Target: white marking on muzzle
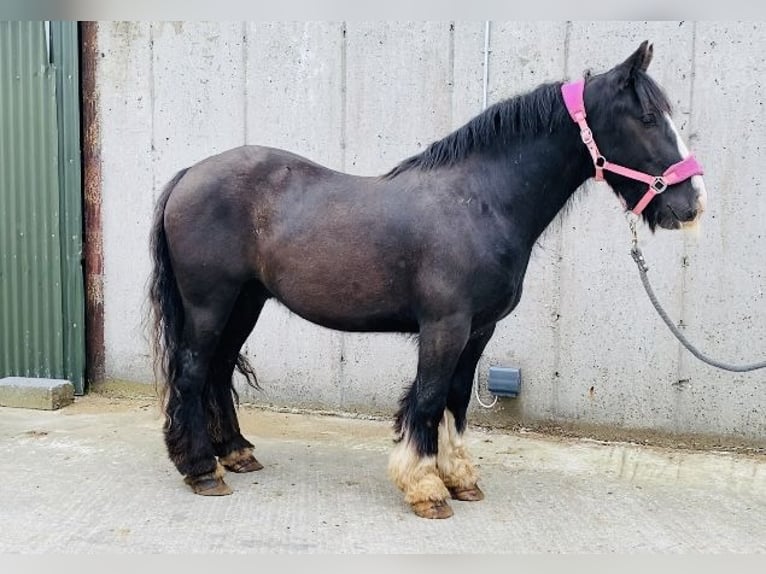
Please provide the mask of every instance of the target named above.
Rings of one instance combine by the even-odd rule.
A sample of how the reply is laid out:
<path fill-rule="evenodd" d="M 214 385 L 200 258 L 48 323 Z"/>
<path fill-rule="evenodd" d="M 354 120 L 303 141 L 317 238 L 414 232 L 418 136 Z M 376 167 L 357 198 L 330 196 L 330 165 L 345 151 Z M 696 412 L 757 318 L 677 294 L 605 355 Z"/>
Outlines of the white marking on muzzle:
<path fill-rule="evenodd" d="M 694 221 L 697 221 L 702 213 L 707 208 L 707 194 L 703 178 L 699 175 L 696 175 L 691 178 L 692 187 L 697 191 L 698 209 L 698 214 Z M 677 147 L 682 159 L 687 157 L 690 153 L 678 130 L 669 114 L 665 112 L 664 116 L 676 138 Z"/>

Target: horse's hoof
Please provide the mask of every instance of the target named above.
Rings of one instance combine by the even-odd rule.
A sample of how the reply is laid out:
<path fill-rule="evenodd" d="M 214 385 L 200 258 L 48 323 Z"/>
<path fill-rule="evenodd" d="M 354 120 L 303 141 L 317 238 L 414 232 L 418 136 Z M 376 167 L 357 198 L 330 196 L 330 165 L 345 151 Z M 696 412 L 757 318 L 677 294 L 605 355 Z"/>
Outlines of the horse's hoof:
<path fill-rule="evenodd" d="M 236 473 L 243 473 L 252 472 L 260 470 L 264 468 L 262 464 L 257 461 L 254 457 L 250 457 L 250 460 L 246 460 L 238 461 L 224 465 L 226 469 Z"/>
<path fill-rule="evenodd" d="M 237 473 L 244 473 L 257 471 L 263 469 L 263 465 L 256 459 L 249 450 L 245 451 L 235 451 L 224 457 L 220 458 L 221 464 L 228 470 Z"/>
<path fill-rule="evenodd" d="M 445 519 L 454 515 L 453 511 L 446 500 L 434 501 L 428 500 L 414 503 L 411 503 L 411 508 L 416 515 L 423 518 L 434 519 Z"/>
<path fill-rule="evenodd" d="M 214 473 L 208 474 L 196 477 L 186 477 L 185 481 L 192 489 L 195 494 L 206 496 L 222 496 L 232 494 L 232 489 L 224 482 L 223 478 L 214 475 Z"/>
<path fill-rule="evenodd" d="M 476 485 L 472 487 L 466 488 L 450 488 L 449 490 L 453 499 L 463 501 L 480 501 L 484 499 L 484 494 L 480 488 Z"/>

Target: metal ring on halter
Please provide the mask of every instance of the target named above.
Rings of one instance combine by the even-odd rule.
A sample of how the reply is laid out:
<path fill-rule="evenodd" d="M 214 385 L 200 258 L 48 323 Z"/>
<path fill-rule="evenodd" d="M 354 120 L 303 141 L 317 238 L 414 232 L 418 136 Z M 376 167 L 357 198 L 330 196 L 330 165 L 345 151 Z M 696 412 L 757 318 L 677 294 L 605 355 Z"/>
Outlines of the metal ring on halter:
<path fill-rule="evenodd" d="M 658 194 L 664 192 L 668 187 L 666 181 L 661 177 L 655 177 L 655 178 L 650 187 Z"/>
<path fill-rule="evenodd" d="M 606 165 L 606 161 L 607 161 L 604 156 L 600 155 L 594 159 L 595 167 L 602 168 Z"/>

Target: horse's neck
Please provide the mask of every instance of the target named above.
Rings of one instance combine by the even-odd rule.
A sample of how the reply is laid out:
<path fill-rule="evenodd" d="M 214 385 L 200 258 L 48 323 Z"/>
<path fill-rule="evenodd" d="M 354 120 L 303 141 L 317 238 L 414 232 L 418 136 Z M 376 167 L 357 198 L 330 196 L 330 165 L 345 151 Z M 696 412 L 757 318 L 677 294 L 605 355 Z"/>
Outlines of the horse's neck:
<path fill-rule="evenodd" d="M 500 176 L 496 183 L 500 186 L 495 192 L 506 215 L 524 236 L 524 240 L 531 246 L 561 211 L 577 189 L 593 174 L 593 166 L 585 148 L 574 131 L 565 130 L 509 147 L 506 156 L 500 166 Z"/>

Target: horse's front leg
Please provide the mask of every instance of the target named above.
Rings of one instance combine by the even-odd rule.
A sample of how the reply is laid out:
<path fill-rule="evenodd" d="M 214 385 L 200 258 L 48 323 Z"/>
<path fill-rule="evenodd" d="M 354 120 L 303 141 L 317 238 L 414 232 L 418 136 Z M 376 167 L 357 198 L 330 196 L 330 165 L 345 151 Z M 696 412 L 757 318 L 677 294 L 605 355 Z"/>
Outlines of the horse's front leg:
<path fill-rule="evenodd" d="M 389 477 L 404 493 L 406 501 L 417 515 L 426 518 L 449 518 L 453 513 L 447 501 L 451 494 L 439 475 L 437 464 L 439 425 L 446 406 L 451 380 L 455 367 L 468 339 L 470 328 L 470 317 L 463 315 L 455 315 L 421 325 L 419 339 L 419 355 L 416 380 L 402 398 L 396 418 L 397 443 L 391 454 L 389 462 Z"/>
<path fill-rule="evenodd" d="M 466 426 L 466 414 L 471 394 L 476 366 L 495 329 L 494 324 L 472 336 L 466 345 L 453 374 L 447 401 L 447 406 L 439 430 L 439 449 L 437 464 L 440 475 L 452 498 L 464 501 L 480 501 L 484 496 L 478 485 L 478 475 L 463 441 L 463 436 Z"/>

